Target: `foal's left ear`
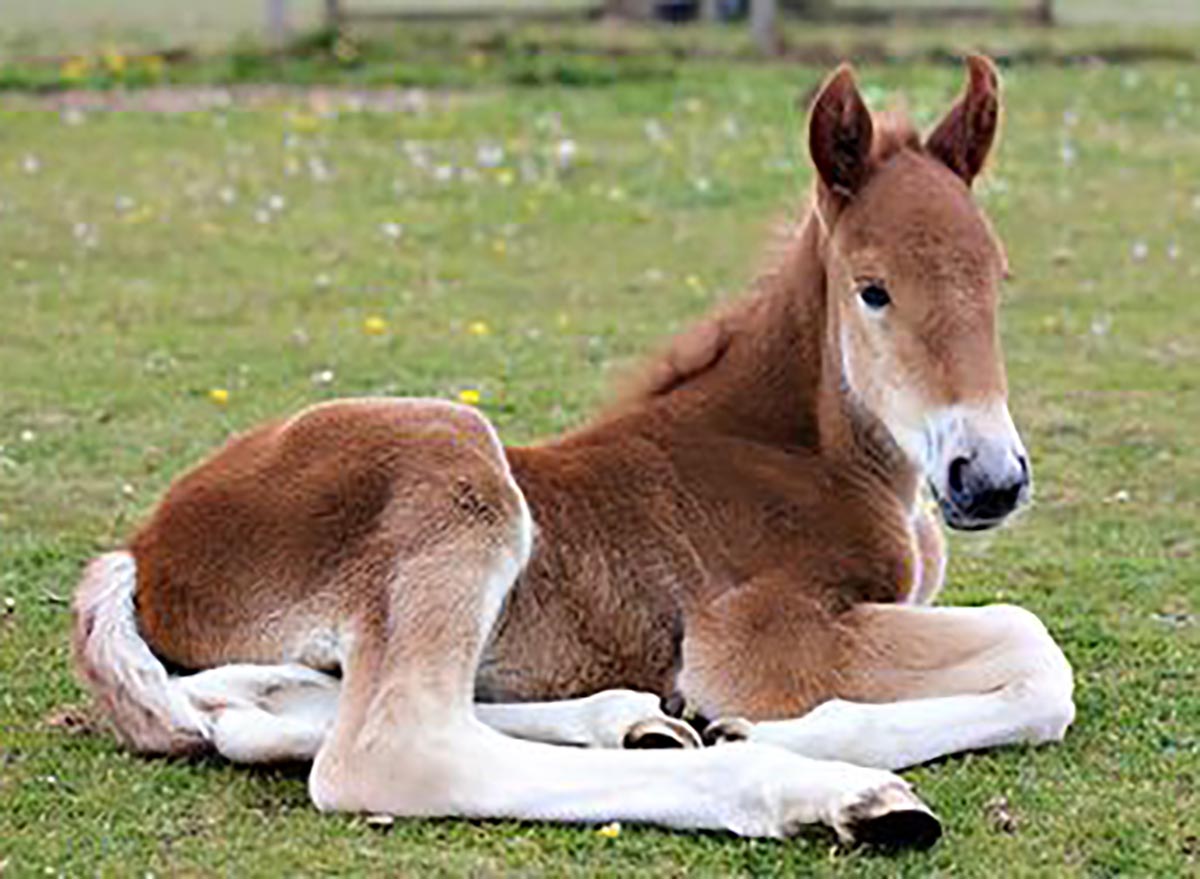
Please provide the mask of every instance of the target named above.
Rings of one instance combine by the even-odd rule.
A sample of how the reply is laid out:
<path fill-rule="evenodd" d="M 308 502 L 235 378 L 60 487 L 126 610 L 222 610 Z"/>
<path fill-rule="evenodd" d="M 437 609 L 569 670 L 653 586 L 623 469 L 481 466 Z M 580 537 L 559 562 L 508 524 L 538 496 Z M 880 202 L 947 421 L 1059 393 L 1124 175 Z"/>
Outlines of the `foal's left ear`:
<path fill-rule="evenodd" d="M 998 126 L 1000 103 L 998 74 L 992 62 L 984 56 L 972 55 L 967 58 L 968 81 L 963 95 L 926 141 L 926 150 L 945 164 L 969 186 L 982 169 L 994 140 Z"/>

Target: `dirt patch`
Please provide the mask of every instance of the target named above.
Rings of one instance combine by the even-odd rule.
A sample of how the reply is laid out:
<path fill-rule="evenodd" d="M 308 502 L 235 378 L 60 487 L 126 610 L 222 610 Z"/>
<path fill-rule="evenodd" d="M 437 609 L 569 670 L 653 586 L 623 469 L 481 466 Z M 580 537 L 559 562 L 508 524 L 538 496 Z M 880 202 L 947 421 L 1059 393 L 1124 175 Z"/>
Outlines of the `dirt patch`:
<path fill-rule="evenodd" d="M 122 90 L 76 89 L 44 94 L 14 93 L 0 95 L 0 108 L 90 112 L 95 111 L 127 111 L 157 113 L 182 113 L 240 108 L 251 109 L 281 105 L 306 107 L 316 112 L 419 113 L 451 103 L 461 97 L 449 92 L 410 88 L 361 89 L 338 87 L 304 87 L 281 85 L 239 85 L 226 87 L 200 86 L 180 86 Z"/>

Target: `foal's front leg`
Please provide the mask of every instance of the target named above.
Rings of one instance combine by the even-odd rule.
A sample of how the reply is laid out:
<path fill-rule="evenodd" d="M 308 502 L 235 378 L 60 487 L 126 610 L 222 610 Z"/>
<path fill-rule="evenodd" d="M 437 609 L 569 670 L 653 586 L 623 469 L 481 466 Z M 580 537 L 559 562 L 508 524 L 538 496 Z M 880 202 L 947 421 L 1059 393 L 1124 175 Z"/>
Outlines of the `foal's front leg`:
<path fill-rule="evenodd" d="M 1072 670 L 1059 647 L 1033 613 L 1005 604 L 974 608 L 932 608 L 891 605 L 862 605 L 837 620 L 836 646 L 839 665 L 830 676 L 832 697 L 801 717 L 752 723 L 739 718 L 719 720 L 704 733 L 707 741 L 742 739 L 776 745 L 805 756 L 896 770 L 958 752 L 1010 744 L 1060 741 L 1074 717 Z"/>
<path fill-rule="evenodd" d="M 508 589 L 528 557 L 532 524 L 522 501 L 522 514 L 508 535 L 502 530 L 508 521 L 471 521 L 446 530 L 447 537 L 381 571 L 368 593 L 387 611 L 354 619 L 334 721 L 315 758 L 309 781 L 310 797 L 321 810 L 383 813 L 405 816 L 463 816 L 587 822 L 630 820 L 683 828 L 722 829 L 751 836 L 788 836 L 804 824 L 824 823 L 846 840 L 928 845 L 940 835 L 940 824 L 904 781 L 888 772 L 841 763 L 809 760 L 777 748 L 749 744 L 719 749 L 692 749 L 663 753 L 558 747 L 505 736 L 478 721 L 471 702 L 481 649 Z"/>

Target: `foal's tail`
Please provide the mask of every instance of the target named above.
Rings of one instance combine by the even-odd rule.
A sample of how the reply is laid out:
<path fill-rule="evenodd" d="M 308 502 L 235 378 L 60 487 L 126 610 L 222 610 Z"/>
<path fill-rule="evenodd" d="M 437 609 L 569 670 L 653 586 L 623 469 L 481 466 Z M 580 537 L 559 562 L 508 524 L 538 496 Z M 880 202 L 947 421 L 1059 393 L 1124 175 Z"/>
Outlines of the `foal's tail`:
<path fill-rule="evenodd" d="M 73 656 L 77 674 L 97 699 L 120 737 L 132 750 L 149 754 L 184 754 L 205 751 L 211 747 L 204 718 L 177 687 L 172 686 L 166 669 L 138 632 L 134 604 L 136 565 L 131 553 L 119 550 L 97 557 L 88 566 L 74 596 Z"/>

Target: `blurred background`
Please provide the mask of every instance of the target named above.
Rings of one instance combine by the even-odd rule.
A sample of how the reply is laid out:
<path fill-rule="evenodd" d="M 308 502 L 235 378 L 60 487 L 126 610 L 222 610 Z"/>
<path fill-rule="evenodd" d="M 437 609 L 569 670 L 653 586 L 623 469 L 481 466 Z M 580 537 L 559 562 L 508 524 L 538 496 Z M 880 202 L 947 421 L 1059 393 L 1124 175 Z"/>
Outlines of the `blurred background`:
<path fill-rule="evenodd" d="M 1 0 L 0 5 L 0 875 L 75 875 L 730 876 L 1180 877 L 1200 869 L 1200 476 L 1200 106 L 1200 3 L 1195 0 L 337 0 Z M 906 773 L 947 822 L 947 836 L 933 852 L 894 859 L 835 848 L 820 834 L 779 844 L 629 827 L 613 840 L 587 829 L 499 822 L 398 822 L 391 831 L 310 808 L 302 772 L 135 759 L 99 729 L 68 669 L 69 596 L 85 558 L 123 541 L 172 479 L 236 431 L 332 396 L 429 395 L 480 407 L 510 443 L 533 441 L 578 426 L 606 397 L 615 377 L 676 330 L 745 290 L 810 191 L 802 102 L 836 63 L 851 60 L 872 109 L 901 105 L 925 129 L 942 117 L 961 88 L 966 51 L 988 52 L 1002 69 L 1005 111 L 1001 140 L 974 192 L 1004 241 L 1013 270 L 1001 311 L 1012 411 L 1033 458 L 1034 505 L 1013 526 L 975 536 L 952 535 L 945 604 L 1018 603 L 1040 615 L 1077 669 L 1078 721 L 1061 747 L 970 754 Z"/>
<path fill-rule="evenodd" d="M 1089 29 L 1110 42 L 1155 41 L 1148 31 L 1159 30 L 1160 39 L 1181 27 L 1200 25 L 1200 4 L 1189 0 L 1144 0 L 1134 3 L 1117 0 L 211 0 L 201 3 L 172 0 L 49 0 L 37 2 L 7 2 L 0 17 L 0 32 L 5 60 L 11 63 L 38 53 L 82 51 L 110 42 L 126 50 L 159 51 L 176 58 L 182 52 L 214 50 L 238 42 L 280 45 L 298 34 L 337 27 L 378 36 L 399 25 L 538 25 L 575 29 L 584 22 L 650 27 L 656 24 L 693 25 L 675 36 L 682 45 L 707 43 L 702 26 L 725 23 L 723 43 L 733 52 L 753 46 L 763 53 L 786 51 L 788 45 L 812 40 L 812 32 L 838 26 L 921 28 L 955 26 L 973 29 L 1024 25 Z"/>

